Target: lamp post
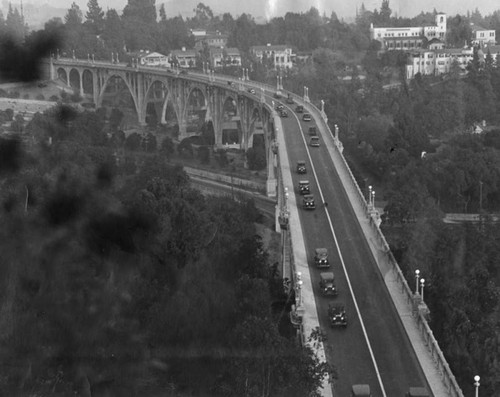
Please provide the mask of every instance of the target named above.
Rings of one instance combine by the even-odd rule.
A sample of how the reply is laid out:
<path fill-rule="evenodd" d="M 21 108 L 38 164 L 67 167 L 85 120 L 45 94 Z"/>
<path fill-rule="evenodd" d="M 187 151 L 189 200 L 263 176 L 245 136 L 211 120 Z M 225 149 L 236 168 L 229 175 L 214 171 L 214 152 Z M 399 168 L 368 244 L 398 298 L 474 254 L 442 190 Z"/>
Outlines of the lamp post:
<path fill-rule="evenodd" d="M 420 270 L 416 269 L 418 270 L 415 270 L 415 275 L 416 283 L 415 294 L 418 294 L 418 288 L 419 280 Z"/>
<path fill-rule="evenodd" d="M 478 397 L 479 395 L 480 377 L 479 375 L 475 375 L 474 378 L 475 393 L 475 397 Z"/>
<path fill-rule="evenodd" d="M 421 293 L 421 297 L 423 303 L 424 300 L 424 293 L 425 279 L 423 278 L 420 279 Z"/>
<path fill-rule="evenodd" d="M 370 184 L 368 187 L 368 205 L 369 209 L 371 209 L 371 205 L 372 191 L 372 187 Z"/>
<path fill-rule="evenodd" d="M 250 80 L 249 77 L 249 70 L 250 69 L 246 68 L 246 79 L 247 81 Z"/>
<path fill-rule="evenodd" d="M 372 211 L 375 207 L 375 192 L 373 189 L 371 193 L 372 195 L 371 201 L 372 207 Z"/>

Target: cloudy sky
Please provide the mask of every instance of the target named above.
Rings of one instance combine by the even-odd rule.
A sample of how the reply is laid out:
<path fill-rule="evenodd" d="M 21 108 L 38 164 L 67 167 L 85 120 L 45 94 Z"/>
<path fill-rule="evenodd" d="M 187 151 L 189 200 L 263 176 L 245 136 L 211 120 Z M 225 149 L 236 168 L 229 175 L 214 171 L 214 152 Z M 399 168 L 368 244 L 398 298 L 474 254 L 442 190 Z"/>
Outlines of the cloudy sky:
<path fill-rule="evenodd" d="M 329 16 L 334 10 L 339 17 L 349 18 L 355 15 L 356 7 L 364 3 L 366 8 L 371 10 L 380 8 L 381 0 L 267 0 L 252 0 L 248 1 L 232 0 L 156 0 L 156 4 L 166 3 L 167 16 L 181 13 L 191 17 L 193 9 L 200 1 L 209 6 L 216 14 L 228 12 L 235 16 L 245 12 L 255 17 L 270 17 L 283 15 L 289 11 L 298 12 L 307 11 L 312 5 Z M 487 14 L 500 9 L 500 0 L 390 0 L 390 6 L 394 13 L 403 16 L 413 16 L 422 11 L 432 11 L 435 7 L 437 11 L 453 15 L 457 13 L 464 14 L 468 10 L 473 10 L 477 7 L 483 15 Z M 26 3 L 32 3 L 41 5 L 46 4 L 67 9 L 72 1 L 68 0 L 22 0 Z M 121 11 L 128 0 L 99 0 L 99 4 L 103 9 L 114 8 Z M 74 0 L 83 10 L 87 9 L 87 0 Z M 14 5 L 20 0 L 11 0 Z"/>

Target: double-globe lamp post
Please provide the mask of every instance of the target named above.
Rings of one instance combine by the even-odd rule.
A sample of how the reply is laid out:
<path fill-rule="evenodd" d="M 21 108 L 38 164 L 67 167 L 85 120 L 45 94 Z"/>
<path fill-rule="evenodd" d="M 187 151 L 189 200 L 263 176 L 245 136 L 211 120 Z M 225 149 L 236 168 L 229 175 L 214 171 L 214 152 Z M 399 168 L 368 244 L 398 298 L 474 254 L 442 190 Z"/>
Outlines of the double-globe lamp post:
<path fill-rule="evenodd" d="M 418 293 L 419 280 L 420 270 L 416 269 L 418 270 L 415 270 L 415 277 L 416 281 L 415 294 L 419 294 Z"/>
<path fill-rule="evenodd" d="M 475 393 L 475 397 L 479 397 L 480 376 L 479 375 L 475 375 L 474 377 Z"/>

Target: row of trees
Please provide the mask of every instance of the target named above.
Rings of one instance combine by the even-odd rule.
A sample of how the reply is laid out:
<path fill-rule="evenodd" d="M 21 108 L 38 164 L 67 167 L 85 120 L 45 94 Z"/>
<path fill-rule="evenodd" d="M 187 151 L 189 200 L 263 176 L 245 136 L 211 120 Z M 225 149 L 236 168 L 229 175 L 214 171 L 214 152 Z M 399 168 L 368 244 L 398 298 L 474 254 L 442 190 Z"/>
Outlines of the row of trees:
<path fill-rule="evenodd" d="M 2 283 L 0 331 L 0 348 L 10 367 L 3 368 L 0 389 L 5 395 L 67 395 L 76 392 L 86 396 L 106 394 L 121 395 L 243 395 L 294 396 L 313 395 L 330 368 L 319 362 L 313 352 L 277 329 L 286 314 L 285 302 L 294 298 L 283 295 L 282 286 L 254 228 L 259 215 L 251 202 L 238 203 L 230 199 L 204 197 L 189 186 L 189 180 L 181 168 L 169 165 L 163 156 L 130 154 L 138 169 L 129 174 L 126 163 L 117 162 L 116 149 L 108 145 L 98 114 L 76 114 L 64 106 L 36 115 L 25 130 L 34 143 L 26 152 L 19 140 L 0 140 L 2 221 Z M 272 309 L 280 301 L 280 310 Z"/>

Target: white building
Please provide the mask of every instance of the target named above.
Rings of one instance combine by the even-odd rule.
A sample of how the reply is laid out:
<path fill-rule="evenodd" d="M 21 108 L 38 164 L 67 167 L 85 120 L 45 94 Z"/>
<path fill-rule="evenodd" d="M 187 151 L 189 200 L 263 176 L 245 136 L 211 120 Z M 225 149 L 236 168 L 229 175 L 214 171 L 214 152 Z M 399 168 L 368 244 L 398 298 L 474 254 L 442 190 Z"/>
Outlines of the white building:
<path fill-rule="evenodd" d="M 435 16 L 435 25 L 416 27 L 379 27 L 375 28 L 371 23 L 370 30 L 370 39 L 380 41 L 382 50 L 409 50 L 422 47 L 425 39 L 429 40 L 438 39 L 443 42 L 445 41 L 447 24 L 445 14 L 440 13 Z"/>
<path fill-rule="evenodd" d="M 295 55 L 291 47 L 284 45 L 274 45 L 268 44 L 265 46 L 254 46 L 250 48 L 251 52 L 261 63 L 265 55 L 266 59 L 270 59 L 275 69 L 286 68 L 291 68 L 293 65 L 293 59 Z"/>
<path fill-rule="evenodd" d="M 191 68 L 196 66 L 196 59 L 198 54 L 196 50 L 187 49 L 184 47 L 180 50 L 173 50 L 169 55 L 169 60 L 172 65 L 178 64 L 182 68 Z"/>
<path fill-rule="evenodd" d="M 224 67 L 224 65 L 229 66 L 241 66 L 241 54 L 237 48 L 210 48 L 210 63 L 213 69 Z"/>
<path fill-rule="evenodd" d="M 495 30 L 489 30 L 478 26 L 471 23 L 472 31 L 472 45 L 480 45 L 481 47 L 485 45 L 496 45 L 496 34 Z"/>
<path fill-rule="evenodd" d="M 462 49 L 443 49 L 431 50 L 417 49 L 409 53 L 408 62 L 406 68 L 408 79 L 412 79 L 418 73 L 425 75 L 439 75 L 449 73 L 453 63 L 456 62 L 462 71 L 465 71 L 469 63 L 473 60 L 474 54 L 474 49 L 470 47 Z M 500 45 L 491 45 L 478 50 L 478 57 L 481 64 L 485 62 L 488 51 L 491 55 L 493 62 L 496 63 L 500 58 Z"/>
<path fill-rule="evenodd" d="M 153 66 L 170 67 L 170 63 L 168 57 L 164 55 L 157 52 L 142 51 L 137 54 L 137 58 L 138 58 L 141 65 L 149 66 Z"/>

